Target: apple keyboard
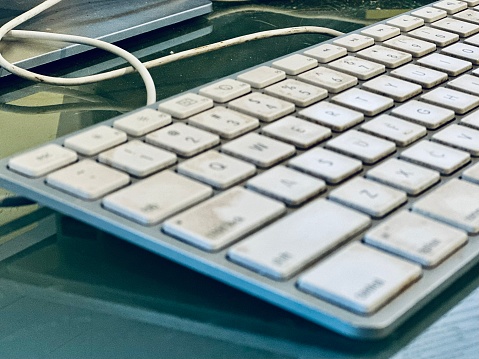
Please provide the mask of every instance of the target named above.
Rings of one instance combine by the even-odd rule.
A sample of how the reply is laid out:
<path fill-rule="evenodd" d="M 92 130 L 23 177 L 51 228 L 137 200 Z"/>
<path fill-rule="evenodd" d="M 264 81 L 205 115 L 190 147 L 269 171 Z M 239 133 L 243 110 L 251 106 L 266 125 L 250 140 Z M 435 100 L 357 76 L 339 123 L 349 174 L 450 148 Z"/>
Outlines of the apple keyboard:
<path fill-rule="evenodd" d="M 0 183 L 3 187 L 260 298 L 346 336 L 366 339 L 385 337 L 479 261 L 479 0 L 437 2 L 255 67 L 85 129 L 0 161 Z"/>

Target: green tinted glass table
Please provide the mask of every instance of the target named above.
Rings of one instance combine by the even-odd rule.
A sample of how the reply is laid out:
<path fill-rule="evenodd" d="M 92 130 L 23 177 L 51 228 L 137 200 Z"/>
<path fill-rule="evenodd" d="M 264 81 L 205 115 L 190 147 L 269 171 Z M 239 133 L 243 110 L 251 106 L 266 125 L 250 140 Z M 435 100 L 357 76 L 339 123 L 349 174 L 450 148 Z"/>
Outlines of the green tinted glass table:
<path fill-rule="evenodd" d="M 263 302 L 145 251 L 87 225 L 35 204 L 14 202 L 14 206 L 0 208 L 0 358 L 373 358 L 472 358 L 479 353 L 479 279 L 477 266 L 390 336 L 380 341 L 364 342 L 347 339 Z M 252 32 L 301 25 L 325 26 L 348 32 L 426 3 L 418 1 L 344 1 L 285 0 L 281 1 L 216 1 L 212 15 L 125 41 L 120 44 L 146 61 L 161 56 Z M 144 105 L 146 97 L 143 85 L 138 76 L 134 74 L 106 82 L 78 87 L 61 88 L 29 82 L 12 76 L 0 79 L 0 157 L 4 157 Z M 158 100 L 326 39 L 327 36 L 307 34 L 257 41 L 206 54 L 157 68 L 151 71 L 157 85 Z M 85 54 L 40 68 L 40 72 L 60 76 L 80 76 L 123 66 L 121 61 L 100 51 L 93 50 Z M 0 198 L 13 196 L 0 188 Z"/>

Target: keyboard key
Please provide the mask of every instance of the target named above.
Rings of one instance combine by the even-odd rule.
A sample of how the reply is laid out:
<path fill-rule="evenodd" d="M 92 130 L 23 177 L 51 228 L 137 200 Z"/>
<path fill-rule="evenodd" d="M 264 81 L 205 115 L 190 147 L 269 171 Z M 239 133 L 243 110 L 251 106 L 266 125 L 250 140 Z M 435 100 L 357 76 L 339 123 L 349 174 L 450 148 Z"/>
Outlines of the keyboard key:
<path fill-rule="evenodd" d="M 366 80 L 376 76 L 385 72 L 385 66 L 381 64 L 351 56 L 347 56 L 347 57 L 336 60 L 328 64 L 330 67 L 341 72 L 344 72 L 350 75 L 358 78 L 362 80 Z"/>
<path fill-rule="evenodd" d="M 338 183 L 358 172 L 362 169 L 362 163 L 359 161 L 343 155 L 318 147 L 316 147 L 292 159 L 288 163 L 289 166 L 310 174 L 321 178 L 325 180 L 329 183 Z"/>
<path fill-rule="evenodd" d="M 133 113 L 114 121 L 113 126 L 115 128 L 125 132 L 132 136 L 139 137 L 165 126 L 171 123 L 171 116 L 167 114 L 149 108 L 147 108 Z"/>
<path fill-rule="evenodd" d="M 100 154 L 98 158 L 99 162 L 100 162 L 126 172 L 134 176 L 140 177 L 144 177 L 165 168 L 170 165 L 176 163 L 177 158 L 175 154 L 146 144 L 138 140 L 134 140 L 109 150 Z"/>
<path fill-rule="evenodd" d="M 479 233 L 479 186 L 466 181 L 453 179 L 436 189 L 425 197 L 414 203 L 413 210 L 431 218 L 444 222 L 473 234 Z"/>
<path fill-rule="evenodd" d="M 349 35 L 341 37 L 333 41 L 333 44 L 344 47 L 351 52 L 355 52 L 363 49 L 370 46 L 374 45 L 374 39 L 370 37 L 358 34 L 352 34 L 354 35 Z"/>
<path fill-rule="evenodd" d="M 49 144 L 39 148 L 14 157 L 8 161 L 8 168 L 29 177 L 39 177 L 77 161 L 78 157 L 75 152 L 55 144 Z"/>
<path fill-rule="evenodd" d="M 474 128 L 479 129 L 479 110 L 477 110 L 466 116 L 461 119 L 461 123 Z"/>
<path fill-rule="evenodd" d="M 389 25 L 397 27 L 402 31 L 405 32 L 415 29 L 424 25 L 424 19 L 418 17 L 407 15 L 403 15 L 396 17 L 386 22 Z"/>
<path fill-rule="evenodd" d="M 381 115 L 361 125 L 361 129 L 365 131 L 378 136 L 395 142 L 399 146 L 406 146 L 419 139 L 427 134 L 426 128 L 422 126 L 387 115 Z"/>
<path fill-rule="evenodd" d="M 249 180 L 246 185 L 248 189 L 252 189 L 265 195 L 281 201 L 290 206 L 295 206 L 300 204 L 311 198 L 326 189 L 324 181 L 318 179 L 286 167 L 282 166 L 277 166 Z"/>
<path fill-rule="evenodd" d="M 421 276 L 421 267 L 417 265 L 354 241 L 325 260 L 320 262 L 306 273 L 300 276 L 298 283 L 300 289 L 346 308 L 351 311 L 365 314 L 369 314 L 376 311 L 414 282 Z"/>
<path fill-rule="evenodd" d="M 477 184 L 479 184 L 479 163 L 476 163 L 475 165 L 469 168 L 462 173 L 462 178 L 468 181 L 473 182 Z"/>
<path fill-rule="evenodd" d="M 357 56 L 365 59 L 377 62 L 384 65 L 388 68 L 395 68 L 404 64 L 412 60 L 412 55 L 408 53 L 385 47 L 377 45 L 371 47 L 361 51 L 357 53 Z"/>
<path fill-rule="evenodd" d="M 357 88 L 354 88 L 330 98 L 332 102 L 348 107 L 361 112 L 368 116 L 374 116 L 386 110 L 394 105 L 393 99 L 379 95 Z"/>
<path fill-rule="evenodd" d="M 428 268 L 436 266 L 460 247 L 467 242 L 467 233 L 449 226 L 408 211 L 401 211 L 401 212 L 382 223 L 366 233 L 364 242 L 406 258 Z"/>
<path fill-rule="evenodd" d="M 387 75 L 383 75 L 363 83 L 362 88 L 363 88 L 372 92 L 389 97 L 398 102 L 403 102 L 413 97 L 422 92 L 422 87 L 416 84 L 399 79 Z"/>
<path fill-rule="evenodd" d="M 453 18 L 457 19 L 462 20 L 476 24 L 479 24 L 479 14 L 477 11 L 473 10 L 464 10 L 466 11 L 462 11 L 453 15 Z"/>
<path fill-rule="evenodd" d="M 295 147 L 291 145 L 278 141 L 256 133 L 249 133 L 232 141 L 227 143 L 222 146 L 222 152 L 234 156 L 252 163 L 260 167 L 265 168 L 270 167 L 291 156 L 295 153 Z"/>
<path fill-rule="evenodd" d="M 467 9 L 467 3 L 462 1 L 450 0 L 445 0 L 432 4 L 433 7 L 441 9 L 447 11 L 448 14 L 454 14 L 463 10 Z"/>
<path fill-rule="evenodd" d="M 415 122 L 428 128 L 429 129 L 434 129 L 454 119 L 455 115 L 454 111 L 450 110 L 423 102 L 412 100 L 398 107 L 395 107 L 391 112 L 393 115 Z"/>
<path fill-rule="evenodd" d="M 456 90 L 465 92 L 474 95 L 479 96 L 479 79 L 475 76 L 470 75 L 466 74 L 459 77 L 449 82 L 448 81 L 448 86 Z"/>
<path fill-rule="evenodd" d="M 280 60 L 273 62 L 272 67 L 279 69 L 283 71 L 289 75 L 296 75 L 314 68 L 318 66 L 318 61 L 312 57 L 310 57 L 298 54 L 293 55 L 289 56 Z"/>
<path fill-rule="evenodd" d="M 174 124 L 149 134 L 146 137 L 146 142 L 174 152 L 180 156 L 189 157 L 204 151 L 220 143 L 219 136 L 210 133 L 182 123 L 174 123 Z"/>
<path fill-rule="evenodd" d="M 301 74 L 298 77 L 300 80 L 323 88 L 332 93 L 338 93 L 343 91 L 354 86 L 358 83 L 358 78 L 327 68 L 323 67 L 320 67 Z"/>
<path fill-rule="evenodd" d="M 432 137 L 432 139 L 438 142 L 469 152 L 473 156 L 479 156 L 479 131 L 463 126 L 455 124 L 452 124 L 444 129 L 436 133 Z"/>
<path fill-rule="evenodd" d="M 338 46 L 331 44 L 323 44 L 318 46 L 304 52 L 305 55 L 310 56 L 316 59 L 321 63 L 327 63 L 347 55 L 347 51 L 345 47 Z"/>
<path fill-rule="evenodd" d="M 322 124 L 331 128 L 336 131 L 343 131 L 365 120 L 362 113 L 325 101 L 323 101 L 299 112 L 299 115 L 317 123 Z"/>
<path fill-rule="evenodd" d="M 295 108 L 294 104 L 260 93 L 252 93 L 228 103 L 230 108 L 260 119 L 261 120 L 267 122 L 271 122 L 291 113 L 294 112 Z"/>
<path fill-rule="evenodd" d="M 128 175 L 91 160 L 86 159 L 52 173 L 47 176 L 46 183 L 51 186 L 61 190 L 79 198 L 87 200 L 94 200 L 128 184 L 131 181 Z"/>
<path fill-rule="evenodd" d="M 436 170 L 444 174 L 450 174 L 466 164 L 470 161 L 470 155 L 466 152 L 458 150 L 436 143 L 424 140 L 412 146 L 401 153 L 400 157 Z"/>
<path fill-rule="evenodd" d="M 339 187 L 333 190 L 329 194 L 329 198 L 342 204 L 363 212 L 376 218 L 381 218 L 407 201 L 407 196 L 405 192 L 384 185 L 361 177 L 356 177 Z"/>
<path fill-rule="evenodd" d="M 245 162 L 215 151 L 208 151 L 193 158 L 182 162 L 177 167 L 178 173 L 183 174 L 199 181 L 203 182 L 216 188 L 224 189 L 236 184 L 256 173 L 256 167 L 250 164 Z"/>
<path fill-rule="evenodd" d="M 229 139 L 237 137 L 258 127 L 259 127 L 259 119 L 219 106 L 218 106 L 189 118 L 188 122 L 192 125 L 219 135 L 224 138 Z"/>
<path fill-rule="evenodd" d="M 455 33 L 462 37 L 467 37 L 476 34 L 479 30 L 479 26 L 474 24 L 463 21 L 450 18 L 446 18 L 437 21 L 431 24 L 431 26 L 437 28 L 451 32 Z"/>
<path fill-rule="evenodd" d="M 435 51 L 436 49 L 436 45 L 432 43 L 404 35 L 400 35 L 384 42 L 383 45 L 402 51 L 409 53 L 415 57 L 421 57 Z"/>
<path fill-rule="evenodd" d="M 356 234 L 371 224 L 369 217 L 347 208 L 324 199 L 319 199 L 267 227 L 231 248 L 228 252 L 229 258 L 235 262 L 275 279 L 285 279 L 297 272 L 313 261 L 349 239 Z M 343 218 L 344 220 L 338 222 L 336 218 Z"/>
<path fill-rule="evenodd" d="M 451 44 L 459 40 L 459 35 L 438 29 L 433 28 L 428 26 L 425 26 L 409 32 L 408 35 L 427 41 L 433 42 L 438 46 L 443 47 Z"/>
<path fill-rule="evenodd" d="M 186 93 L 165 102 L 160 103 L 158 107 L 159 110 L 167 113 L 179 119 L 184 119 L 213 107 L 213 100 L 209 98 L 192 93 Z"/>
<path fill-rule="evenodd" d="M 204 87 L 199 90 L 199 94 L 203 96 L 208 97 L 219 103 L 225 103 L 248 93 L 251 91 L 251 87 L 249 84 L 231 79 L 225 79 L 208 86 Z"/>
<path fill-rule="evenodd" d="M 400 29 L 396 27 L 384 24 L 380 24 L 369 27 L 363 30 L 361 30 L 361 34 L 374 38 L 374 40 L 379 41 L 384 41 L 396 36 L 400 34 Z"/>
<path fill-rule="evenodd" d="M 127 136 L 125 132 L 117 130 L 105 125 L 98 126 L 67 138 L 64 142 L 65 147 L 69 148 L 85 156 L 93 156 L 103 151 L 125 142 L 127 141 Z"/>
<path fill-rule="evenodd" d="M 390 75 L 421 85 L 424 88 L 430 88 L 435 86 L 443 82 L 447 81 L 448 77 L 446 73 L 430 69 L 420 66 L 413 64 L 408 64 L 390 72 Z"/>
<path fill-rule="evenodd" d="M 419 64 L 439 71 L 444 72 L 451 76 L 457 76 L 466 71 L 472 68 L 472 64 L 468 61 L 466 61 L 448 56 L 436 53 L 435 53 L 421 59 L 417 61 Z"/>
<path fill-rule="evenodd" d="M 167 233 L 207 251 L 216 251 L 237 240 L 244 235 L 280 216 L 285 212 L 284 204 L 239 187 L 235 187 L 167 220 L 163 225 L 163 230 Z"/>
<path fill-rule="evenodd" d="M 439 172 L 428 169 L 405 161 L 394 158 L 391 158 L 366 172 L 366 177 L 391 186 L 406 192 L 411 195 L 416 195 L 431 187 L 440 180 L 440 176 Z"/>
<path fill-rule="evenodd" d="M 421 100 L 422 99 L 427 102 L 450 109 L 454 111 L 459 114 L 463 114 L 473 109 L 479 105 L 479 97 L 467 94 L 462 92 L 447 88 L 440 87 L 433 90 L 421 96 Z"/>
<path fill-rule="evenodd" d="M 261 66 L 242 74 L 237 77 L 238 80 L 250 84 L 252 87 L 260 89 L 266 87 L 282 80 L 286 78 L 285 72 L 281 70 L 272 68 L 265 66 Z"/>
<path fill-rule="evenodd" d="M 291 116 L 288 116 L 262 128 L 262 132 L 272 137 L 294 145 L 300 148 L 308 148 L 330 137 L 331 137 L 331 129 Z"/>
<path fill-rule="evenodd" d="M 474 64 L 479 64 L 479 49 L 478 47 L 462 43 L 457 43 L 444 48 L 441 52 L 447 55 L 458 58 L 463 60 L 472 62 Z"/>
<path fill-rule="evenodd" d="M 412 12 L 411 14 L 414 16 L 422 18 L 426 23 L 430 23 L 438 20 L 443 18 L 447 16 L 447 11 L 441 9 L 430 7 L 425 7 Z"/>
<path fill-rule="evenodd" d="M 325 89 L 308 84 L 301 81 L 290 79 L 285 80 L 264 89 L 265 93 L 293 103 L 297 106 L 301 107 L 305 107 L 317 102 L 327 97 L 329 93 Z"/>
<path fill-rule="evenodd" d="M 107 209 L 131 220 L 146 225 L 153 225 L 158 223 L 165 218 L 210 196 L 213 192 L 211 187 L 202 184 L 167 170 L 151 176 L 105 197 L 102 202 L 103 206 Z"/>
<path fill-rule="evenodd" d="M 342 134 L 327 142 L 327 147 L 359 159 L 367 164 L 371 164 L 376 162 L 394 152 L 396 148 L 395 144 L 393 142 L 386 140 L 355 130 L 350 130 Z"/>

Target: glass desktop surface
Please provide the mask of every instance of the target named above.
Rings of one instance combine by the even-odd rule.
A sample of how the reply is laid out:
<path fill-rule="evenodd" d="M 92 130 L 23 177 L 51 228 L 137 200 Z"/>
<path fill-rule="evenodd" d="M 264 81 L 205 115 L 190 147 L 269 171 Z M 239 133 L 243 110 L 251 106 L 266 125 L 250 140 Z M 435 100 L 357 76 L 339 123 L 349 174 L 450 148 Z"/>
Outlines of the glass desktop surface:
<path fill-rule="evenodd" d="M 479 352 L 479 279 L 477 266 L 386 339 L 374 341 L 360 341 L 348 339 L 264 302 L 153 254 L 87 225 L 35 204 L 24 203 L 16 207 L 0 208 L 0 358 L 397 358 L 471 358 Z M 168 54 L 253 32 L 300 25 L 324 26 L 347 32 L 422 5 L 428 1 L 344 1 L 341 6 L 333 0 L 273 1 L 217 1 L 211 15 L 124 41 L 119 44 L 145 61 Z M 147 99 L 140 76 L 132 75 L 91 85 L 63 88 L 34 83 L 11 76 L 0 79 L 0 157 L 4 157 L 142 106 Z M 222 77 L 325 40 L 329 36 L 305 34 L 251 42 L 152 69 L 159 100 Z M 40 72 L 55 76 L 81 76 L 105 69 L 122 67 L 121 61 L 101 51 L 93 50 L 85 54 L 39 68 Z M 0 188 L 0 198 L 12 195 Z"/>

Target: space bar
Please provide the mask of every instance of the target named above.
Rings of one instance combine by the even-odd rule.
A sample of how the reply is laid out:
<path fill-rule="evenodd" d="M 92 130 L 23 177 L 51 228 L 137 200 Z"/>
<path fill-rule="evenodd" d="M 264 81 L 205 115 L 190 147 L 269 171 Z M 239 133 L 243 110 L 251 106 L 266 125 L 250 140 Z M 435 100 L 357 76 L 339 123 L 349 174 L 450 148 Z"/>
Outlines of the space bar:
<path fill-rule="evenodd" d="M 265 275 L 277 279 L 286 279 L 310 263 L 335 247 L 346 241 L 359 232 L 369 226 L 371 221 L 369 217 L 346 207 L 323 199 L 318 199 L 305 207 L 263 229 L 230 249 L 228 255 L 231 260 Z"/>

